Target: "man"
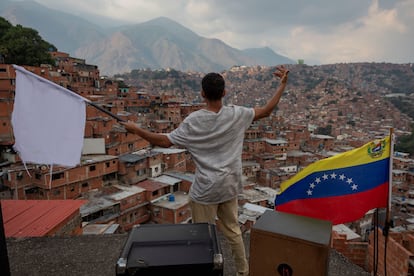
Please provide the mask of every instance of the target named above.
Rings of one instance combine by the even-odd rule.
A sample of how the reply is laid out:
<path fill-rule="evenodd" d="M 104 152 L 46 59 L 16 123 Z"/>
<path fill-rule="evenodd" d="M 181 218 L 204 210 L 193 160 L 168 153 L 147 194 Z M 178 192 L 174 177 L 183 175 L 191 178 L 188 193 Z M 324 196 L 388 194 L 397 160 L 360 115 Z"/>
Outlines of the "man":
<path fill-rule="evenodd" d="M 218 73 L 208 73 L 202 80 L 202 87 L 201 94 L 206 103 L 206 107 L 192 113 L 185 118 L 178 128 L 166 135 L 148 131 L 139 127 L 132 122 L 122 123 L 128 132 L 137 134 L 154 145 L 162 147 L 179 146 L 186 148 L 191 154 L 196 166 L 195 177 L 189 192 L 193 223 L 207 222 L 215 224 L 217 219 L 218 226 L 230 244 L 237 268 L 238 275 L 248 275 L 248 262 L 246 258 L 244 245 L 240 228 L 238 222 L 238 195 L 242 190 L 242 162 L 241 157 L 245 132 L 253 121 L 269 116 L 278 103 L 286 86 L 289 71 L 283 66 L 279 66 L 273 74 L 281 79 L 281 83 L 269 101 L 263 107 L 248 108 L 234 105 L 228 106 L 223 105 L 222 100 L 226 93 L 224 78 Z"/>

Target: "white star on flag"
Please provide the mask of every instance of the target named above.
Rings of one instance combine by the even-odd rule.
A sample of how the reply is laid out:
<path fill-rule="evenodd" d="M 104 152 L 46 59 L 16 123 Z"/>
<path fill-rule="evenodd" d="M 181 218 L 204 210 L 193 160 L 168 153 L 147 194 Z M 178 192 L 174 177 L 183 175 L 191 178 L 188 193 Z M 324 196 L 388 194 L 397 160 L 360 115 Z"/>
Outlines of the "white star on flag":
<path fill-rule="evenodd" d="M 321 178 L 316 176 L 315 181 L 309 184 L 309 188 L 306 192 L 306 193 L 308 196 L 312 196 L 313 194 L 314 189 L 318 187 L 316 186 L 323 184 L 323 182 L 328 181 L 329 181 L 329 176 L 328 174 L 324 174 Z M 349 187 L 354 191 L 358 190 L 358 185 L 354 183 L 352 178 L 347 178 L 344 173 L 339 176 L 339 181 L 343 181 L 347 184 L 349 185 L 353 184 L 353 185 Z M 330 173 L 331 179 L 336 179 L 337 174 L 334 172 Z"/>

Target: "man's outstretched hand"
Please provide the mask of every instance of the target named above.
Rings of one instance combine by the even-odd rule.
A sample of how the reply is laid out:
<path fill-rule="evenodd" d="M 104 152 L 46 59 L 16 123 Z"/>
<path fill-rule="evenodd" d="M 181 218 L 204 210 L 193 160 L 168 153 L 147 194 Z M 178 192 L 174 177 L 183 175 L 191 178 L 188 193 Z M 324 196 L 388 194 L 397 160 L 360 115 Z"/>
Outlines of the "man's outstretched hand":
<path fill-rule="evenodd" d="M 289 70 L 287 69 L 282 65 L 276 67 L 276 71 L 272 74 L 275 76 L 279 78 L 280 78 L 282 83 L 286 83 L 287 82 Z"/>
<path fill-rule="evenodd" d="M 128 132 L 133 133 L 134 133 L 134 129 L 135 131 L 137 127 L 137 125 L 131 121 L 126 121 L 128 122 L 120 122 L 121 125 L 124 126 L 124 127 Z"/>

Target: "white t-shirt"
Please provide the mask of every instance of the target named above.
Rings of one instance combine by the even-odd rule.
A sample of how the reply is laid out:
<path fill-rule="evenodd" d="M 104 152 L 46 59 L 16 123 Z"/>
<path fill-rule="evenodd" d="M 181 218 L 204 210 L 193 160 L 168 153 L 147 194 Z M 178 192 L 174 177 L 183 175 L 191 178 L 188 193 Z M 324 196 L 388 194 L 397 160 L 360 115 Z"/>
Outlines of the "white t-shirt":
<path fill-rule="evenodd" d="M 193 112 L 183 120 L 179 127 L 167 135 L 169 139 L 174 145 L 185 147 L 190 153 L 196 165 L 195 179 L 190 190 L 190 196 L 192 200 L 202 204 L 213 204 L 225 202 L 237 196 L 242 188 L 241 178 L 242 174 L 242 165 L 241 156 L 242 152 L 244 135 L 246 130 L 251 124 L 254 118 L 254 109 L 240 106 L 223 106 L 218 113 L 212 112 L 204 109 Z"/>

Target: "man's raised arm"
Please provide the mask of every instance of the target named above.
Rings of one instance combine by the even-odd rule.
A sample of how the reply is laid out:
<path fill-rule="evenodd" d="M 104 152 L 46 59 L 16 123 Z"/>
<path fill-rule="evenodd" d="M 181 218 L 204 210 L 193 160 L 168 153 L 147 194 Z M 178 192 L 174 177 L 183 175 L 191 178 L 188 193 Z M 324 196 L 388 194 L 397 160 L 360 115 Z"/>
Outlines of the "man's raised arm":
<path fill-rule="evenodd" d="M 285 88 L 287 83 L 288 75 L 289 71 L 282 65 L 277 67 L 275 72 L 272 74 L 275 76 L 279 78 L 280 78 L 281 82 L 273 96 L 271 98 L 264 106 L 260 107 L 256 107 L 254 108 L 255 112 L 254 120 L 258 120 L 265 117 L 268 117 L 279 102 L 282 94 Z"/>

